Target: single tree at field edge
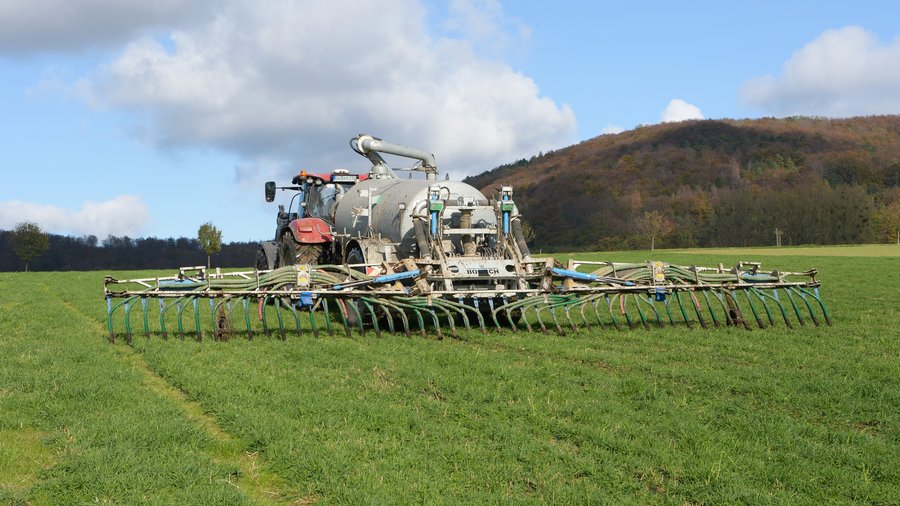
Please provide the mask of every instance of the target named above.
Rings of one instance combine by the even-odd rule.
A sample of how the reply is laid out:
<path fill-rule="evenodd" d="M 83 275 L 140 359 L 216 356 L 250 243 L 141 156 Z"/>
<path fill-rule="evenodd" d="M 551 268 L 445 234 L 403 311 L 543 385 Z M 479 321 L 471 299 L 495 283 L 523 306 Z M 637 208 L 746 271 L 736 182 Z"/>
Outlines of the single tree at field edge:
<path fill-rule="evenodd" d="M 28 272 L 29 262 L 49 249 L 49 237 L 37 224 L 29 222 L 22 222 L 17 225 L 12 233 L 12 242 L 14 251 L 19 258 L 25 262 L 25 272 Z"/>
<path fill-rule="evenodd" d="M 211 261 L 210 258 L 212 254 L 220 252 L 222 248 L 221 238 L 222 234 L 210 221 L 200 226 L 198 230 L 198 238 L 202 248 L 207 253 L 207 268 L 209 269 L 211 265 Z"/>
<path fill-rule="evenodd" d="M 657 211 L 651 211 L 649 212 L 644 212 L 642 216 L 638 219 L 636 224 L 639 232 L 644 236 L 650 236 L 651 242 L 651 251 L 655 250 L 655 241 L 657 237 L 663 238 L 671 234 L 675 230 L 675 225 L 669 218 Z"/>

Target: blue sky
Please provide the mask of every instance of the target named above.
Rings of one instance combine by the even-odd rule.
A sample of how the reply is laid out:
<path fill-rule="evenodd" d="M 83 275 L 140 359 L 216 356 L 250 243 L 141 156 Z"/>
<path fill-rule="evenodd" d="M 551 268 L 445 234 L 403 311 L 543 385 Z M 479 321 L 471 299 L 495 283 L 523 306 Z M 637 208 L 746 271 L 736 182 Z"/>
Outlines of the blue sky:
<path fill-rule="evenodd" d="M 262 201 L 262 182 L 272 178 L 286 183 L 299 169 L 367 169 L 366 161 L 347 148 L 348 139 L 361 131 L 435 152 L 441 170 L 456 178 L 550 149 L 640 125 L 695 118 L 738 118 L 800 114 L 837 117 L 900 112 L 900 5 L 894 2 L 502 2 L 487 0 L 384 0 L 377 2 L 341 0 L 221 0 L 96 1 L 92 0 L 3 0 L 0 4 L 0 230 L 29 219 L 52 232 L 74 235 L 194 236 L 201 222 L 214 221 L 227 241 L 266 239 L 274 232 L 274 205 Z"/>

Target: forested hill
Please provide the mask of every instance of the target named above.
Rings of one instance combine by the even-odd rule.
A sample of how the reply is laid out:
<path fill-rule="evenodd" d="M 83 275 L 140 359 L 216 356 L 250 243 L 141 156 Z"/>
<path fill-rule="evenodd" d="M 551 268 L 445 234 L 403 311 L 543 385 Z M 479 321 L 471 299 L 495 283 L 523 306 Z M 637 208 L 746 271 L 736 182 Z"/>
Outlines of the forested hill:
<path fill-rule="evenodd" d="M 489 194 L 502 184 L 513 184 L 515 202 L 536 233 L 536 245 L 553 249 L 609 249 L 646 247 L 649 243 L 648 225 L 654 216 L 663 223 L 655 227 L 664 237 L 656 243 L 662 247 L 767 245 L 775 243 L 775 228 L 782 230 L 782 244 L 830 244 L 887 241 L 892 233 L 887 215 L 900 209 L 900 115 L 842 119 L 801 118 L 742 120 L 701 120 L 645 126 L 615 135 L 602 135 L 579 144 L 500 167 L 465 180 Z"/>

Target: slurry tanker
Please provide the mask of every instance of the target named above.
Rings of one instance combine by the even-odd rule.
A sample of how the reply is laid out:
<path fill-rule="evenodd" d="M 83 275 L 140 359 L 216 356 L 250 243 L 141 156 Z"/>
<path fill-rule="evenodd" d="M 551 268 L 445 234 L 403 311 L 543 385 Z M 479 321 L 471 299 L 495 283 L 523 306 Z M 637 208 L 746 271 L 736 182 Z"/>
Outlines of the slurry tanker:
<path fill-rule="evenodd" d="M 149 337 L 151 320 L 158 321 L 162 338 L 174 325 L 183 339 L 186 328 L 198 340 L 207 335 L 221 339 L 241 330 L 250 338 L 259 333 L 287 338 L 288 332 L 304 333 L 400 332 L 456 336 L 459 328 L 502 329 L 565 333 L 587 327 L 624 328 L 676 325 L 709 327 L 786 325 L 832 323 L 820 295 L 816 269 L 801 272 L 763 271 L 759 262 L 741 262 L 732 267 L 679 266 L 660 261 L 633 263 L 570 261 L 564 264 L 550 257 L 534 257 L 529 250 L 512 186 L 500 186 L 488 196 L 467 183 L 439 179 L 436 158 L 428 152 L 361 134 L 351 139 L 349 147 L 372 163 L 367 172 L 358 174 L 342 169 L 319 173 L 301 171 L 288 186 L 265 183 L 265 201 L 273 202 L 278 191 L 294 192 L 288 207 L 278 206 L 274 239 L 260 244 L 254 270 L 235 272 L 210 271 L 202 267 L 181 268 L 174 276 L 123 280 L 107 277 L 104 283 L 110 340 L 116 339 L 115 323 L 124 326 L 126 338 L 132 340 L 131 308 L 140 307 L 142 331 Z M 410 171 L 424 172 L 424 179 L 399 178 L 381 155 L 387 154 L 416 160 Z"/>

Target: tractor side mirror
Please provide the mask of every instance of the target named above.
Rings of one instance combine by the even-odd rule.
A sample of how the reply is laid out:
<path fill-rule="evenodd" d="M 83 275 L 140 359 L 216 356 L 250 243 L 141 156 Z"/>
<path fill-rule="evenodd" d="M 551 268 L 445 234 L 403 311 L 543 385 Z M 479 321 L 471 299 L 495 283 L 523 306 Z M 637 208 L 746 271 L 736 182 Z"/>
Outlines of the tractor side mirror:
<path fill-rule="evenodd" d="M 276 189 L 276 183 L 273 181 L 269 181 L 265 183 L 265 198 L 266 202 L 273 202 L 275 197 Z"/>

